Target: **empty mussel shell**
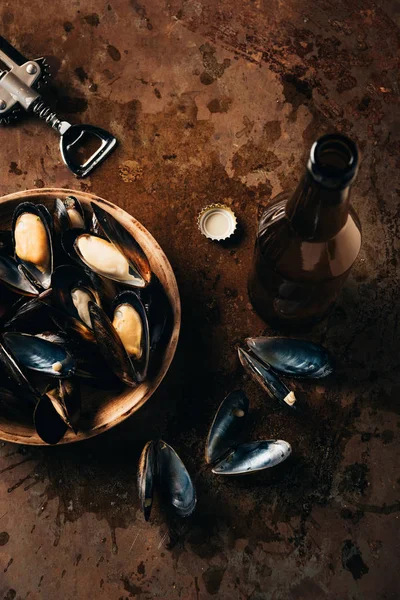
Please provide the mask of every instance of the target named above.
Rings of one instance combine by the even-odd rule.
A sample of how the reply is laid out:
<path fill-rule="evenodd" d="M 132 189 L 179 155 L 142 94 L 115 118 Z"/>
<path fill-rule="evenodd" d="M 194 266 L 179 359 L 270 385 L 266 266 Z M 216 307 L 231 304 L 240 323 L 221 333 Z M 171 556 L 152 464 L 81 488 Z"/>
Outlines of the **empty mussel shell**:
<path fill-rule="evenodd" d="M 160 342 L 171 329 L 167 326 L 172 324 L 173 316 L 172 308 L 168 297 L 158 277 L 153 273 L 150 284 L 144 288 L 139 290 L 139 295 L 142 302 L 145 307 L 148 317 L 150 336 L 150 345 L 151 353 L 155 351 Z"/>
<path fill-rule="evenodd" d="M 54 407 L 65 424 L 69 427 L 76 433 L 78 432 L 78 427 L 81 409 L 81 401 L 80 388 L 78 382 L 74 379 L 60 379 L 57 386 L 54 388 L 49 388 L 46 392 Z"/>
<path fill-rule="evenodd" d="M 146 285 L 150 283 L 152 275 L 151 268 L 147 257 L 142 248 L 127 229 L 107 211 L 94 202 L 90 202 L 94 214 L 97 220 L 97 228 L 100 227 L 110 242 L 112 242 L 125 257 L 133 270 L 137 272 L 143 280 Z"/>
<path fill-rule="evenodd" d="M 76 262 L 81 266 L 89 269 L 102 276 L 130 287 L 144 287 L 146 283 L 139 273 L 131 266 L 127 259 L 113 243 L 101 237 L 93 235 L 83 230 L 73 229 L 65 232 L 62 236 L 62 245 L 65 252 Z"/>
<path fill-rule="evenodd" d="M 89 309 L 93 330 L 99 351 L 104 360 L 119 379 L 131 387 L 135 387 L 138 383 L 132 363 L 127 353 L 121 340 L 112 323 L 102 308 L 93 302 L 89 302 Z"/>
<path fill-rule="evenodd" d="M 40 394 L 27 378 L 13 355 L 5 345 L 0 343 L 0 363 L 2 370 L 2 375 L 6 377 L 6 381 L 5 385 L 32 404 L 36 404 L 36 403 L 40 397 Z"/>
<path fill-rule="evenodd" d="M 252 378 L 260 384 L 272 398 L 275 398 L 285 405 L 293 409 L 297 409 L 296 398 L 293 391 L 290 391 L 271 368 L 260 361 L 255 357 L 241 348 L 238 348 L 238 355 L 241 363 L 245 370 L 250 374 Z"/>
<path fill-rule="evenodd" d="M 14 332 L 6 332 L 3 337 L 5 345 L 11 352 L 16 361 L 26 368 L 39 372 L 43 374 L 61 378 L 70 377 L 74 374 L 76 366 L 76 361 L 64 347 L 58 344 L 50 342 L 34 335 Z"/>
<path fill-rule="evenodd" d="M 262 440 L 240 444 L 224 459 L 220 461 L 213 467 L 212 472 L 216 474 L 227 475 L 237 475 L 248 474 L 263 470 L 278 465 L 291 455 L 291 447 L 289 443 L 283 440 Z"/>
<path fill-rule="evenodd" d="M 49 396 L 44 394 L 38 402 L 34 411 L 34 424 L 38 435 L 46 444 L 55 445 L 63 438 L 68 428 L 68 426 L 60 416 L 59 412 L 55 408 Z"/>
<path fill-rule="evenodd" d="M 305 340 L 276 337 L 257 337 L 255 338 L 247 338 L 246 342 L 250 350 L 263 362 L 271 366 L 274 370 L 287 376 L 303 378 L 313 378 L 315 379 L 327 376 L 333 371 L 333 361 L 328 351 L 323 347 L 319 345 Z"/>
<path fill-rule="evenodd" d="M 148 320 L 146 311 L 138 295 L 132 291 L 124 291 L 117 296 L 114 303 L 113 320 L 113 325 L 119 336 L 128 355 L 133 367 L 136 379 L 139 383 L 144 380 L 146 376 L 149 362 L 150 348 L 150 336 Z"/>
<path fill-rule="evenodd" d="M 158 444 L 157 455 L 157 465 L 161 491 L 165 499 L 173 508 L 176 514 L 181 517 L 188 517 L 194 510 L 197 502 L 195 489 L 189 474 L 184 464 L 174 449 L 161 439 Z"/>
<path fill-rule="evenodd" d="M 52 220 L 48 210 L 42 205 L 36 205 L 29 202 L 18 204 L 13 216 L 13 232 L 15 256 L 17 261 L 25 267 L 36 286 L 45 290 L 50 287 L 52 268 L 53 270 L 53 259 L 52 236 L 51 228 Z"/>
<path fill-rule="evenodd" d="M 244 392 L 240 390 L 236 390 L 227 395 L 220 405 L 213 421 L 206 441 L 205 458 L 207 463 L 213 463 L 222 457 L 237 444 L 244 427 L 249 408 L 249 402 L 247 397 Z"/>
<path fill-rule="evenodd" d="M 139 497 L 142 511 L 143 511 L 145 520 L 148 521 L 150 516 L 153 502 L 153 496 L 156 477 L 156 442 L 152 441 L 148 441 L 144 447 L 139 460 L 138 471 L 138 483 Z"/>
<path fill-rule="evenodd" d="M 0 280 L 11 290 L 19 294 L 29 296 L 38 296 L 39 291 L 28 278 L 26 269 L 10 256 L 0 255 Z"/>

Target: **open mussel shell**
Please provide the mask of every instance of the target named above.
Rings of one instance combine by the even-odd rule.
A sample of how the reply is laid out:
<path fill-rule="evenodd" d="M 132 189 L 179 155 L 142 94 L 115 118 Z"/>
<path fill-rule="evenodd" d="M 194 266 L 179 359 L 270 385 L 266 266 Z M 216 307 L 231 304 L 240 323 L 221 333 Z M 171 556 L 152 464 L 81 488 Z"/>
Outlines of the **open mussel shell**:
<path fill-rule="evenodd" d="M 317 379 L 329 375 L 333 370 L 333 361 L 328 351 L 323 347 L 319 345 L 305 340 L 276 337 L 258 337 L 254 338 L 247 338 L 246 342 L 250 350 L 263 362 L 268 364 L 276 371 L 290 377 L 309 378 Z"/>
<path fill-rule="evenodd" d="M 73 196 L 68 196 L 62 200 L 57 198 L 54 204 L 54 210 L 53 214 L 54 226 L 57 234 L 59 235 L 68 229 L 85 229 L 85 215 L 81 204 L 78 199 Z"/>
<path fill-rule="evenodd" d="M 118 249 L 126 258 L 133 270 L 137 271 L 144 281 L 146 285 L 150 283 L 152 275 L 151 268 L 147 257 L 142 248 L 127 229 L 109 213 L 92 201 L 91 206 L 94 214 L 97 220 L 97 228 L 100 227 L 103 231 L 105 235 Z"/>
<path fill-rule="evenodd" d="M 40 394 L 37 389 L 33 386 L 27 378 L 13 355 L 5 345 L 0 343 L 0 363 L 2 370 L 2 376 L 5 376 L 6 380 L 5 386 L 9 387 L 16 393 L 24 398 L 28 402 L 35 405 L 40 396 Z"/>
<path fill-rule="evenodd" d="M 62 246 L 65 252 L 77 263 L 85 268 L 93 271 L 99 275 L 133 288 L 144 287 L 146 283 L 139 273 L 132 267 L 127 259 L 113 243 L 101 237 L 93 235 L 84 230 L 76 229 L 65 231 L 62 237 Z"/>
<path fill-rule="evenodd" d="M 132 364 L 136 380 L 141 383 L 146 377 L 148 368 L 150 352 L 150 336 L 148 320 L 146 311 L 138 295 L 132 291 L 124 291 L 117 296 L 114 303 L 113 320 L 113 325 L 120 338 Z"/>
<path fill-rule="evenodd" d="M 48 395 L 44 394 L 38 402 L 35 409 L 33 418 L 36 431 L 39 436 L 46 444 L 53 445 L 57 444 L 64 436 L 68 428 L 68 426 L 61 417 L 59 413 L 54 406 L 53 403 Z"/>
<path fill-rule="evenodd" d="M 227 457 L 220 461 L 213 467 L 212 472 L 216 474 L 225 475 L 239 475 L 248 474 L 263 470 L 278 465 L 291 455 L 291 447 L 289 443 L 283 440 L 263 440 L 253 442 L 243 443 L 236 447 Z"/>
<path fill-rule="evenodd" d="M 175 450 L 164 441 L 159 440 L 157 450 L 157 465 L 160 488 L 163 495 L 167 503 L 171 505 L 177 515 L 181 517 L 188 517 L 194 510 L 197 502 L 195 489 L 190 476 L 185 466 Z"/>
<path fill-rule="evenodd" d="M 249 402 L 247 397 L 244 392 L 240 390 L 236 390 L 227 395 L 220 405 L 213 421 L 206 441 L 205 458 L 207 463 L 213 463 L 222 457 L 238 443 L 240 435 L 243 431 L 249 408 Z"/>
<path fill-rule="evenodd" d="M 148 521 L 151 513 L 156 475 L 156 442 L 152 441 L 148 441 L 144 447 L 139 460 L 138 471 L 138 481 L 139 499 L 145 520 Z"/>
<path fill-rule="evenodd" d="M 54 270 L 52 277 L 53 303 L 58 309 L 67 313 L 71 320 L 70 327 L 82 335 L 82 337 L 91 341 L 94 339 L 91 331 L 92 328 L 88 305 L 90 301 L 100 305 L 100 298 L 98 292 L 94 287 L 90 278 L 82 268 L 70 265 L 61 265 Z"/>
<path fill-rule="evenodd" d="M 59 379 L 57 387 L 48 389 L 46 393 L 50 399 L 54 407 L 65 424 L 73 430 L 75 434 L 78 432 L 78 427 L 81 409 L 81 401 L 80 388 L 78 382 L 74 379 Z"/>
<path fill-rule="evenodd" d="M 161 341 L 169 331 L 173 320 L 173 313 L 171 305 L 163 286 L 156 275 L 153 272 L 151 283 L 147 286 L 139 291 L 139 295 L 148 315 L 149 328 L 150 332 L 150 344 L 151 352 L 154 352 Z"/>
<path fill-rule="evenodd" d="M 242 348 L 238 348 L 238 353 L 239 359 L 246 372 L 248 372 L 254 380 L 258 382 L 271 397 L 276 399 L 286 406 L 294 410 L 298 409 L 297 401 L 293 391 L 291 391 L 271 368 L 260 361 L 254 356 L 247 352 Z"/>
<path fill-rule="evenodd" d="M 22 295 L 31 296 L 36 296 L 40 293 L 38 289 L 28 278 L 26 269 L 10 256 L 0 255 L 0 279 L 10 290 Z"/>
<path fill-rule="evenodd" d="M 33 335 L 15 332 L 6 332 L 3 337 L 5 345 L 11 352 L 16 361 L 24 367 L 41 373 L 45 375 L 62 378 L 70 377 L 74 374 L 76 366 L 76 361 L 66 349 L 62 346 Z"/>
<path fill-rule="evenodd" d="M 26 268 L 35 286 L 44 289 L 50 288 L 51 276 L 53 268 L 52 228 L 52 219 L 47 209 L 42 205 L 36 205 L 30 202 L 26 202 L 18 205 L 14 212 L 12 228 L 13 232 L 15 259 Z"/>
<path fill-rule="evenodd" d="M 93 330 L 99 351 L 104 360 L 119 379 L 131 387 L 135 387 L 138 383 L 134 371 L 131 360 L 126 352 L 123 344 L 112 323 L 104 311 L 96 304 L 90 301 L 89 308 Z"/>

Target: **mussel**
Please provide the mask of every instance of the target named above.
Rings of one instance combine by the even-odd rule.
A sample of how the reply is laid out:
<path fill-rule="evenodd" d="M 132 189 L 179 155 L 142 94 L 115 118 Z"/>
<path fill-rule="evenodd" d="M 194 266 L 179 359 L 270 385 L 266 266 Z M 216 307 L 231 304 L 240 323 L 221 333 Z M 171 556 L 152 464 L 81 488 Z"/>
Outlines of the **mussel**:
<path fill-rule="evenodd" d="M 50 287 L 51 277 L 53 266 L 52 231 L 51 233 L 52 220 L 48 210 L 42 205 L 36 205 L 32 203 L 26 202 L 17 206 L 13 216 L 13 227 L 14 249 L 17 262 L 24 266 L 35 286 L 40 289 L 46 289 Z"/>
<path fill-rule="evenodd" d="M 81 403 L 80 389 L 78 383 L 75 379 L 60 379 L 57 386 L 53 389 L 50 385 L 46 392 L 46 393 L 60 417 L 68 427 L 70 427 L 76 434 L 78 431 L 78 426 L 80 417 Z"/>
<path fill-rule="evenodd" d="M 82 268 L 70 265 L 61 265 L 54 270 L 52 277 L 52 292 L 53 304 L 58 310 L 67 314 L 69 318 L 62 324 L 63 328 L 69 329 L 77 333 L 88 341 L 94 341 L 92 330 L 91 320 L 89 312 L 89 302 L 93 302 L 100 305 L 100 297 L 90 278 Z M 62 319 L 60 315 L 54 315 L 55 322 L 59 324 Z"/>
<path fill-rule="evenodd" d="M 58 411 L 55 407 L 49 395 L 43 394 L 39 400 L 35 408 L 33 418 L 36 431 L 39 436 L 46 444 L 53 445 L 57 444 L 64 436 L 68 428 L 68 426 L 64 419 L 62 419 Z"/>
<path fill-rule="evenodd" d="M 139 461 L 138 478 L 139 499 L 146 520 L 149 520 L 153 499 L 153 490 L 157 485 L 167 506 L 173 509 L 174 513 L 180 517 L 187 517 L 193 513 L 197 502 L 195 489 L 187 469 L 174 449 L 163 440 L 157 442 L 151 441 L 146 444 Z"/>
<path fill-rule="evenodd" d="M 73 196 L 68 196 L 62 200 L 58 198 L 55 200 L 53 217 L 55 230 L 59 234 L 60 234 L 68 229 L 85 229 L 85 215 L 80 202 Z"/>
<path fill-rule="evenodd" d="M 322 346 L 305 340 L 276 337 L 255 337 L 257 338 L 246 338 L 247 345 L 253 354 L 261 361 L 266 364 L 271 366 L 274 370 L 284 375 L 293 377 L 319 379 L 332 373 L 333 369 L 333 361 L 328 351 Z"/>
<path fill-rule="evenodd" d="M 0 255 L 0 280 L 12 291 L 22 295 L 31 296 L 37 296 L 39 292 L 38 288 L 31 282 L 27 275 L 27 272 L 23 265 L 20 265 L 16 260 L 11 257 L 3 255 Z"/>
<path fill-rule="evenodd" d="M 44 375 L 61 378 L 71 377 L 74 373 L 76 368 L 76 364 L 75 360 L 69 352 L 62 346 L 56 343 L 50 342 L 34 335 L 15 332 L 8 332 L 3 334 L 4 344 L 19 364 L 28 369 L 39 372 Z"/>
<path fill-rule="evenodd" d="M 248 399 L 243 391 L 239 390 L 229 393 L 221 404 L 213 421 L 207 438 L 205 454 L 206 462 L 213 464 L 212 473 L 226 475 L 237 475 L 248 474 L 272 467 L 284 461 L 291 453 L 291 447 L 288 442 L 281 440 L 263 440 L 251 442 L 240 443 L 240 437 L 243 432 L 249 407 Z"/>
<path fill-rule="evenodd" d="M 275 398 L 284 405 L 294 410 L 299 408 L 294 392 L 289 389 L 281 380 L 275 372 L 267 365 L 258 360 L 256 357 L 241 348 L 238 348 L 238 353 L 239 359 L 243 367 L 251 376 L 257 382 L 266 390 L 270 397 Z"/>
<path fill-rule="evenodd" d="M 34 333 L 39 332 L 45 328 L 50 327 L 52 322 L 50 316 L 52 308 L 49 296 L 50 290 L 46 290 L 37 296 L 28 300 L 24 297 L 20 297 L 7 312 L 6 319 L 4 323 L 4 328 L 8 330 L 22 330 L 26 333 Z"/>
<path fill-rule="evenodd" d="M 93 330 L 99 350 L 104 358 L 118 378 L 133 387 L 145 379 L 148 369 L 150 345 L 149 330 L 146 312 L 138 296 L 134 292 L 124 291 L 115 299 L 113 321 L 111 322 L 103 310 L 93 302 L 89 302 L 89 309 Z"/>
<path fill-rule="evenodd" d="M 17 361 L 9 349 L 6 348 L 4 344 L 0 343 L 0 362 L 2 369 L 3 375 L 6 379 L 5 385 L 11 389 L 17 394 L 22 397 L 28 402 L 34 406 L 40 397 L 40 393 L 31 383 L 27 378 Z"/>

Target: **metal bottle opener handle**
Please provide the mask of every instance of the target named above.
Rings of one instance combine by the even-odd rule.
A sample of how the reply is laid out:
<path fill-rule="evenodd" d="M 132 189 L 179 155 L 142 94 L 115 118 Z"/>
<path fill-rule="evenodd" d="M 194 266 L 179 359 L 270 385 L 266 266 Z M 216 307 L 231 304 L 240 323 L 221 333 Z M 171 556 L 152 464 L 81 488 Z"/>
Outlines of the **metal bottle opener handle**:
<path fill-rule="evenodd" d="M 117 144 L 116 138 L 104 129 L 90 125 L 78 124 L 73 125 L 61 119 L 43 102 L 38 90 L 48 77 L 48 66 L 43 58 L 29 61 L 4 39 L 0 35 L 0 61 L 6 68 L 0 71 L 0 123 L 8 123 L 18 116 L 22 107 L 26 111 L 32 112 L 44 120 L 60 134 L 60 149 L 62 158 L 67 167 L 78 177 L 86 177 L 110 154 Z M 78 162 L 74 154 L 75 150 L 83 145 L 88 138 L 98 138 L 100 145 L 90 157 L 82 164 Z"/>

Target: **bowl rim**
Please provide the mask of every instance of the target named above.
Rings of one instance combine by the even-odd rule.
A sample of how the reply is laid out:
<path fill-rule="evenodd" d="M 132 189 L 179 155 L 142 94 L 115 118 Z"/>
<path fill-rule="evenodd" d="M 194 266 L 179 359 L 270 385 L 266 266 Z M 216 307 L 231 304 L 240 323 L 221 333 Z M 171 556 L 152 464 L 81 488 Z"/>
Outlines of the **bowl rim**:
<path fill-rule="evenodd" d="M 85 431 L 78 431 L 77 436 L 65 437 L 58 442 L 57 446 L 80 442 L 96 436 L 117 426 L 131 416 L 147 402 L 160 385 L 168 371 L 175 355 L 178 343 L 181 325 L 181 302 L 176 277 L 168 258 L 157 241 L 147 229 L 125 209 L 93 193 L 67 188 L 48 188 L 34 188 L 11 193 L 0 197 L 0 211 L 2 205 L 10 202 L 21 201 L 28 201 L 34 197 L 38 200 L 42 197 L 50 196 L 54 197 L 71 195 L 89 202 L 93 201 L 102 206 L 107 210 L 121 215 L 124 222 L 129 222 L 143 234 L 152 245 L 169 279 L 168 296 L 173 299 L 172 305 L 174 320 L 172 334 L 163 356 L 162 365 L 156 376 L 150 381 L 145 381 L 134 390 L 143 389 L 143 394 L 139 401 L 128 410 L 106 423 Z M 12 443 L 35 446 L 50 446 L 37 437 L 33 438 L 19 434 L 15 434 L 2 430 L 0 424 L 0 440 Z"/>

